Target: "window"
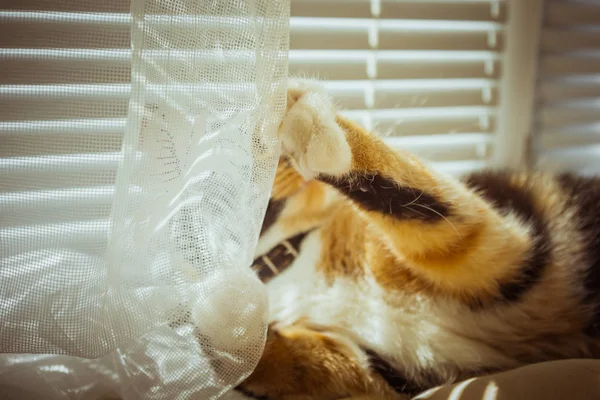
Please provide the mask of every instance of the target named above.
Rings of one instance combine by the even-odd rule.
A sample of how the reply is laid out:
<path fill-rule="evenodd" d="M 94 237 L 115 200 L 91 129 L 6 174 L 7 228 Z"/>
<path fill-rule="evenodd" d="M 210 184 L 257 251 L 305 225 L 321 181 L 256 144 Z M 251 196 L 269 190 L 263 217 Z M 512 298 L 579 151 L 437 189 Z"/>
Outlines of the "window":
<path fill-rule="evenodd" d="M 0 12 L 0 22 L 4 33 L 0 41 L 0 184 L 0 209 L 5 227 L 0 231 L 4 242 L 3 256 L 20 253 L 23 249 L 34 250 L 41 246 L 85 245 L 93 254 L 105 250 L 116 173 L 119 163 L 129 101 L 131 74 L 129 6 L 126 2 L 52 1 L 31 0 L 8 2 Z"/>
<path fill-rule="evenodd" d="M 596 1 L 568 0 L 551 0 L 546 3 L 543 18 L 541 38 L 537 92 L 538 106 L 536 113 L 536 134 L 535 149 L 539 156 L 540 167 L 549 168 L 572 169 L 584 174 L 596 174 L 600 171 L 600 3 Z"/>
<path fill-rule="evenodd" d="M 505 1 L 476 0 L 457 1 L 435 0 L 391 1 L 380 0 L 291 0 L 290 73 L 319 77 L 325 80 L 325 85 L 335 97 L 347 116 L 370 129 L 375 128 L 392 145 L 412 151 L 434 161 L 437 167 L 450 173 L 461 173 L 482 167 L 490 159 L 497 125 L 500 83 L 502 71 L 507 5 Z"/>

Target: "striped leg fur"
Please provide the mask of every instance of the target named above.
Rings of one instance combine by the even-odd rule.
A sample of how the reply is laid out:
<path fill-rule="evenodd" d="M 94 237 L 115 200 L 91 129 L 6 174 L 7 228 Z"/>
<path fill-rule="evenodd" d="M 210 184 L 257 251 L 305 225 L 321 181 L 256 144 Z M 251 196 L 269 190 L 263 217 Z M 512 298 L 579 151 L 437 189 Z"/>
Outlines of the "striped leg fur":
<path fill-rule="evenodd" d="M 470 302 L 502 298 L 504 287 L 522 279 L 523 270 L 535 256 L 536 230 L 513 213 L 501 214 L 473 188 L 429 168 L 416 157 L 406 152 L 393 150 L 372 133 L 338 115 L 328 96 L 317 88 L 300 83 L 291 88 L 288 97 L 288 112 L 281 125 L 280 132 L 284 154 L 288 156 L 301 174 L 308 179 L 317 179 L 334 187 L 356 205 L 379 230 L 384 244 L 397 260 L 413 274 L 437 290 Z M 380 268 L 390 268 L 394 263 L 386 263 Z M 390 276 L 388 271 L 380 276 Z"/>

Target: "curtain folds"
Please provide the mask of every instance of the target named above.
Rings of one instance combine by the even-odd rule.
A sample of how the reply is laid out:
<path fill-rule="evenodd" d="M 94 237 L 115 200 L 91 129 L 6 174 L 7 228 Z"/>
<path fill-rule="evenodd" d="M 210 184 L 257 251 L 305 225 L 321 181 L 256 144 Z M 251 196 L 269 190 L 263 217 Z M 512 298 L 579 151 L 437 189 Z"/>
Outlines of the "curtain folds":
<path fill-rule="evenodd" d="M 265 289 L 249 268 L 266 206 L 278 155 L 277 126 L 285 107 L 289 21 L 289 0 L 206 1 L 186 0 L 141 0 L 121 1 L 29 0 L 9 3 L 0 13 L 0 21 L 23 32 L 0 52 L 0 61 L 8 71 L 0 81 L 0 95 L 13 105 L 0 114 L 0 191 L 0 274 L 2 281 L 0 289 L 0 384 L 8 398 L 121 398 L 126 399 L 217 398 L 252 371 L 263 349 L 268 307 Z"/>

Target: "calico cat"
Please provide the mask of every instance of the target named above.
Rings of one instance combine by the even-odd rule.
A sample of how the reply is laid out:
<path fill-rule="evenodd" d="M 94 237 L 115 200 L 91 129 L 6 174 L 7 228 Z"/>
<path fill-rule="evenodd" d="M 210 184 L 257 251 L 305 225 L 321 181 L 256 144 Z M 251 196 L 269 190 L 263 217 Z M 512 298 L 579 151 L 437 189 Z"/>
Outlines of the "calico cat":
<path fill-rule="evenodd" d="M 317 82 L 296 80 L 289 85 L 287 110 L 279 129 L 282 153 L 257 251 L 255 267 L 267 285 L 271 308 L 265 351 L 255 371 L 237 389 L 251 397 L 271 400 L 364 398 L 403 399 L 437 385 L 540 361 L 570 358 L 592 358 L 600 356 L 600 180 L 569 175 L 502 171 L 477 172 L 458 180 L 435 171 L 411 154 L 391 149 L 380 138 L 338 115 L 332 101 Z"/>

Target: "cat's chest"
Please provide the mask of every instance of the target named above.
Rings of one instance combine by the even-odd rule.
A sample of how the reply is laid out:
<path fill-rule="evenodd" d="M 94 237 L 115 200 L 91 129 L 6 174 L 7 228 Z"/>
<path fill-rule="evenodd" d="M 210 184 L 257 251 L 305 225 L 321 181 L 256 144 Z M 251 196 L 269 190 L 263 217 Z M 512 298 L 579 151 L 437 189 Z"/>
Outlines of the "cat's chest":
<path fill-rule="evenodd" d="M 385 300 L 389 295 L 368 276 L 358 277 L 339 277 L 332 281 L 326 279 L 319 265 L 323 245 L 321 236 L 316 232 L 306 236 L 302 243 L 301 250 L 292 264 L 267 284 L 270 304 L 270 320 L 285 324 L 292 324 L 297 321 L 307 320 L 314 324 L 338 330 L 343 329 L 362 345 L 379 351 L 390 352 L 399 352 L 404 343 L 417 343 L 419 335 L 434 328 L 432 309 L 427 300 L 417 295 L 397 294 L 394 305 Z"/>
<path fill-rule="evenodd" d="M 365 277 L 339 277 L 332 281 L 326 279 L 319 265 L 323 242 L 318 232 L 312 232 L 303 239 L 300 250 L 292 263 L 267 283 L 270 306 L 270 321 L 287 325 L 299 321 L 308 321 L 321 327 L 344 331 L 361 346 L 390 356 L 394 359 L 409 361 L 413 365 L 430 365 L 448 360 L 465 364 L 478 364 L 487 349 L 466 337 L 465 332 L 469 329 L 469 322 L 464 322 L 461 310 L 449 304 L 440 304 L 423 294 L 403 292 L 390 293 L 381 288 L 369 274 L 367 265 Z M 454 345 L 448 346 L 450 340 Z"/>

